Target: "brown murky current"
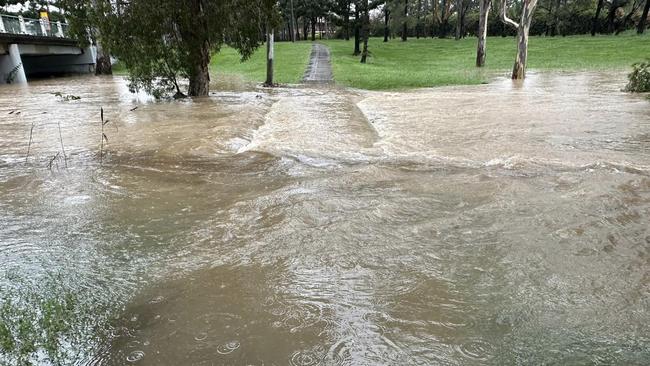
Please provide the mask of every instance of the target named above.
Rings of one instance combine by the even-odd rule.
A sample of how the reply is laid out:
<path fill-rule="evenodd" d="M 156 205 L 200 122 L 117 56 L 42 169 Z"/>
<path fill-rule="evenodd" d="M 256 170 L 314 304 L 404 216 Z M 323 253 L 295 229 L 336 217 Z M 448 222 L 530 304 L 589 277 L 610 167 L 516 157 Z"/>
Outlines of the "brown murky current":
<path fill-rule="evenodd" d="M 111 310 L 105 334 L 77 363 L 99 365 L 416 365 L 591 364 L 650 365 L 650 101 L 623 93 L 625 75 L 575 74 L 532 74 L 523 86 L 504 79 L 485 85 L 398 92 L 363 92 L 330 87 L 265 89 L 233 87 L 202 100 L 155 102 L 128 92 L 122 79 L 85 78 L 55 79 L 0 89 L 0 272 L 36 280 L 62 272 L 67 285 L 85 297 L 87 306 Z M 107 147 L 100 166 L 100 105 L 105 108 Z M 78 95 L 81 100 L 63 102 L 54 92 Z M 67 158 L 50 161 L 61 149 L 58 122 Z M 33 141 L 27 163 L 25 157 L 32 123 Z"/>

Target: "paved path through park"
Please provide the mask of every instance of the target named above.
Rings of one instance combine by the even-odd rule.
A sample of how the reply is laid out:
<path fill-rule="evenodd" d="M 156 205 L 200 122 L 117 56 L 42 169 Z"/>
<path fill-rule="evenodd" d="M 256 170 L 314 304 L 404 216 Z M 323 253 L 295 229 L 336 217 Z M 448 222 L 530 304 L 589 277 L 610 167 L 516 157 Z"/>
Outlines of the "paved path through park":
<path fill-rule="evenodd" d="M 332 82 L 333 78 L 331 66 L 329 49 L 322 44 L 314 43 L 312 49 L 310 60 L 303 79 L 304 83 L 310 83 L 323 84 Z"/>

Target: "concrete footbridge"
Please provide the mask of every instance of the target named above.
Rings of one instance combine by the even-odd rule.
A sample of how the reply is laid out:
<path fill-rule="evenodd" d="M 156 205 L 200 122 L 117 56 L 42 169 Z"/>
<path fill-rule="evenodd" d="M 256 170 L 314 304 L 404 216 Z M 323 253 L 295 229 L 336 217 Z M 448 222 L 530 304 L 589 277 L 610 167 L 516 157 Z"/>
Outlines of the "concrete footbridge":
<path fill-rule="evenodd" d="M 15 83 L 26 83 L 29 78 L 50 75 L 94 72 L 96 56 L 95 47 L 91 46 L 81 48 L 76 40 L 69 37 L 67 23 L 53 22 L 43 19 L 33 19 L 1 14 L 0 19 L 0 84 Z"/>

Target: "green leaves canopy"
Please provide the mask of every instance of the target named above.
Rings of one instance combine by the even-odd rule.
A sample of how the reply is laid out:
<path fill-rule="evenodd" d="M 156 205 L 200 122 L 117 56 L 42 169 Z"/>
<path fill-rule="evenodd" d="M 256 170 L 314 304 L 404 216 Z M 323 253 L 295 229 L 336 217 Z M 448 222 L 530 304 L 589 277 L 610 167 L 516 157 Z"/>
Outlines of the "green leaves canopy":
<path fill-rule="evenodd" d="M 129 70 L 130 87 L 134 90 L 144 90 L 157 96 L 174 91 L 180 94 L 179 78 L 189 78 L 189 95 L 206 95 L 209 78 L 208 68 L 211 54 L 227 44 L 238 50 L 244 59 L 248 58 L 264 40 L 264 27 L 277 21 L 276 1 L 266 0 L 131 0 L 127 1 L 91 0 L 63 0 L 59 3 L 69 13 L 72 29 L 80 39 L 88 39 L 86 29 L 90 29 L 91 38 L 98 41 Z"/>

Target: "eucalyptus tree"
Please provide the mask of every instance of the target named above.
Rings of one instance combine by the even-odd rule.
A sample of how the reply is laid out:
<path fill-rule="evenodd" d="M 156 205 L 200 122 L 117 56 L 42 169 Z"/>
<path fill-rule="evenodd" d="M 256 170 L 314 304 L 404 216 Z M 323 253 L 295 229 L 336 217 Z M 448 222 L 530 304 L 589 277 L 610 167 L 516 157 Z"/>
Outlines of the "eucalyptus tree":
<path fill-rule="evenodd" d="M 529 32 L 534 12 L 538 1 L 536 0 L 523 0 L 521 12 L 520 22 L 518 23 L 514 21 L 507 16 L 508 7 L 506 1 L 508 0 L 502 0 L 502 5 L 501 18 L 503 22 L 517 29 L 517 42 L 518 50 L 513 68 L 512 79 L 524 79 L 525 77 L 527 60 Z"/>
<path fill-rule="evenodd" d="M 477 48 L 476 65 L 478 67 L 482 67 L 485 65 L 486 57 L 486 47 L 488 24 L 488 18 L 490 10 L 491 4 L 491 0 L 479 0 L 479 13 L 478 40 Z"/>

